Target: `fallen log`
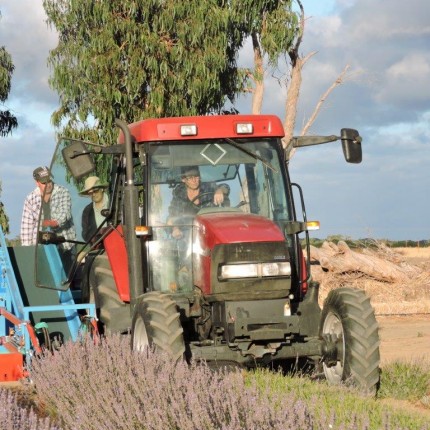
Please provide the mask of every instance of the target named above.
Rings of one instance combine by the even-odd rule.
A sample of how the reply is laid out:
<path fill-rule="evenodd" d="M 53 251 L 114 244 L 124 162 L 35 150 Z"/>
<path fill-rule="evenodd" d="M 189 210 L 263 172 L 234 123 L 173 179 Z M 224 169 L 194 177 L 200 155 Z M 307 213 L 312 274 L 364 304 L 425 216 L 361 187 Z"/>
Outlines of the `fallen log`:
<path fill-rule="evenodd" d="M 311 247 L 311 263 L 318 262 L 322 269 L 336 274 L 353 273 L 359 272 L 374 279 L 386 282 L 391 282 L 406 281 L 410 275 L 410 267 L 401 267 L 394 263 L 378 257 L 377 255 L 370 255 L 352 251 L 344 241 L 339 241 L 337 245 L 332 242 L 324 242 L 321 248 Z"/>

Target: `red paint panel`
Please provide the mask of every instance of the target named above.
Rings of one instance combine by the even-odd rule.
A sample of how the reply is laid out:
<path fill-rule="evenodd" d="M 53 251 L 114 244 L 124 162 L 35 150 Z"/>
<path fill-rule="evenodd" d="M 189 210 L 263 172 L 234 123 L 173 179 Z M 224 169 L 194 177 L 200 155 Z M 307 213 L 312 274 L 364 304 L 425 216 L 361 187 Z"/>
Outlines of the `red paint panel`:
<path fill-rule="evenodd" d="M 178 117 L 142 120 L 129 125 L 130 132 L 136 142 L 159 141 L 184 140 L 208 139 L 217 138 L 270 137 L 284 137 L 284 130 L 281 121 L 277 116 L 271 115 L 223 115 L 217 116 Z M 197 136 L 180 136 L 180 125 L 197 125 Z M 239 123 L 253 123 L 253 133 L 244 135 L 236 133 L 236 125 Z M 119 138 L 119 143 L 124 143 L 124 137 L 121 131 Z"/>
<path fill-rule="evenodd" d="M 200 251 L 194 255 L 194 283 L 202 290 L 203 294 L 211 294 L 211 288 L 210 271 L 211 269 L 211 259 L 209 251 L 219 244 L 245 242 L 286 241 L 279 227 L 272 221 L 264 217 L 252 214 L 236 213 L 223 213 L 216 213 L 197 216 L 195 220 L 196 232 L 198 238 Z"/>
<path fill-rule="evenodd" d="M 124 302 L 130 302 L 129 276 L 128 269 L 128 257 L 125 244 L 125 240 L 122 226 L 120 225 L 105 238 L 103 242 L 113 272 L 113 276 L 116 284 L 119 296 Z"/>
<path fill-rule="evenodd" d="M 23 355 L 19 352 L 16 349 L 13 345 L 6 343 L 1 344 L 0 361 L 0 382 L 13 381 L 18 381 L 24 377 L 23 362 Z"/>
<path fill-rule="evenodd" d="M 200 232 L 204 237 L 204 242 L 203 246 L 211 249 L 218 244 L 224 243 L 251 242 L 284 241 L 285 239 L 279 227 L 272 221 L 262 216 L 251 214 L 245 214 L 241 212 L 225 213 L 216 213 L 197 216 L 195 221 L 200 230 Z"/>

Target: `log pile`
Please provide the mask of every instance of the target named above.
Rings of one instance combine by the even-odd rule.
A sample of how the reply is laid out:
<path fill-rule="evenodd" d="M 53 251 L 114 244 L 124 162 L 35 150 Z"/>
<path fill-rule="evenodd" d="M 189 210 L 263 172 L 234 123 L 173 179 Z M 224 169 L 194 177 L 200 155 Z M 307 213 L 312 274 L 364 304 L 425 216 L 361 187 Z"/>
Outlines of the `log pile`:
<path fill-rule="evenodd" d="M 343 240 L 336 243 L 326 242 L 319 248 L 311 246 L 310 250 L 312 278 L 320 283 L 320 305 L 330 290 L 344 286 L 349 286 L 362 289 L 369 295 L 377 313 L 383 314 L 390 313 L 411 313 L 430 312 L 430 270 L 407 263 L 400 253 L 395 251 L 380 243 L 374 249 L 367 248 L 352 250 Z"/>
<path fill-rule="evenodd" d="M 422 269 L 403 263 L 397 263 L 385 257 L 381 257 L 374 253 L 352 251 L 344 241 L 339 241 L 337 245 L 332 242 L 324 242 L 320 249 L 311 245 L 311 264 L 318 264 L 324 271 L 339 275 L 348 273 L 351 274 L 363 275 L 379 281 L 388 282 L 398 282 L 405 281 L 410 277 L 412 273 L 418 274 Z"/>

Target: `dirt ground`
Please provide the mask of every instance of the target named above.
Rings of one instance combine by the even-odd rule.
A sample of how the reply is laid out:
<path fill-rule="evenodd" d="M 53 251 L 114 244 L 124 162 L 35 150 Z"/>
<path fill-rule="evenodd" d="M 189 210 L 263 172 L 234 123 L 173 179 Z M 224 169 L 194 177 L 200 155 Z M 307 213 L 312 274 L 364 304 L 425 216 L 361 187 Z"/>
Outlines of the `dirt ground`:
<path fill-rule="evenodd" d="M 402 361 L 411 361 L 430 360 L 430 315 L 409 315 L 405 316 L 381 316 L 377 317 L 379 325 L 381 363 L 381 367 L 391 362 L 399 360 Z"/>
<path fill-rule="evenodd" d="M 393 262 L 406 272 L 406 276 L 395 282 L 382 282 L 367 276 L 360 276 L 343 274 L 335 276 L 329 273 L 319 272 L 321 285 L 320 292 L 323 298 L 333 286 L 339 286 L 343 281 L 347 285 L 363 289 L 370 298 L 379 324 L 381 362 L 381 366 L 396 360 L 409 361 L 425 359 L 430 362 L 430 247 L 420 248 L 391 248 L 381 249 L 376 255 L 380 258 Z"/>
<path fill-rule="evenodd" d="M 423 359 L 430 360 L 430 313 L 422 304 L 430 300 L 430 290 L 426 274 L 430 273 L 430 248 L 402 248 L 397 250 L 407 263 L 413 265 L 424 270 L 424 272 L 421 276 L 421 291 L 415 300 L 408 301 L 408 307 L 403 299 L 391 308 L 398 308 L 402 312 L 405 310 L 408 315 L 396 316 L 376 316 L 380 327 L 380 341 L 381 365 L 397 360 L 407 360 L 418 361 Z M 410 289 L 411 285 L 404 285 L 405 290 Z M 416 313 L 412 312 L 415 307 Z"/>

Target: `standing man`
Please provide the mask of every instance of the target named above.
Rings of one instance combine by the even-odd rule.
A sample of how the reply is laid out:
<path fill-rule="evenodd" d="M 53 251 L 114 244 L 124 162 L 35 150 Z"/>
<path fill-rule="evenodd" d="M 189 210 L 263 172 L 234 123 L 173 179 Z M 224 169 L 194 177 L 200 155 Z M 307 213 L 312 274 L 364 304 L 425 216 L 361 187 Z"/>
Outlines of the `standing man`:
<path fill-rule="evenodd" d="M 65 188 L 53 182 L 51 173 L 47 166 L 36 168 L 33 172 L 33 177 L 36 183 L 36 188 L 25 198 L 21 224 L 21 242 L 23 246 L 35 245 L 37 238 L 39 219 L 40 215 L 41 227 L 45 228 L 49 228 L 58 235 L 62 236 L 67 240 L 76 240 L 76 233 L 73 221 L 71 207 L 71 197 L 69 191 Z M 75 251 L 75 247 L 73 243 L 65 242 L 57 246 L 67 274 L 73 260 Z"/>

